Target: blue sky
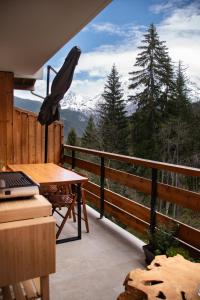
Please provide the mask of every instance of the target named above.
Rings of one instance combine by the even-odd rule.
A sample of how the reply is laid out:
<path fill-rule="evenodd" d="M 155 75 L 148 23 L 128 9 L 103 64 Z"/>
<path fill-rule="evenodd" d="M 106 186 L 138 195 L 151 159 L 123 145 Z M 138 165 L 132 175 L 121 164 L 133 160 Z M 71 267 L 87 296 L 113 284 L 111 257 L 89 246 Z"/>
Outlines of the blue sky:
<path fill-rule="evenodd" d="M 178 0 L 113 0 L 113 2 L 109 5 L 91 22 L 56 54 L 47 62 L 55 68 L 59 69 L 71 48 L 75 45 L 80 46 L 82 53 L 78 65 L 76 69 L 74 79 L 70 90 L 78 96 L 87 97 L 93 97 L 102 93 L 106 78 L 110 71 L 114 62 L 121 76 L 121 80 L 124 84 L 125 88 L 128 86 L 129 74 L 132 71 L 138 51 L 137 47 L 139 46 L 143 35 L 149 24 L 153 22 L 156 26 L 161 40 L 165 40 L 166 44 L 169 49 L 169 53 L 175 63 L 181 60 L 187 68 L 188 75 L 200 88 L 200 62 L 199 58 L 200 48 L 200 1 Z M 36 91 L 41 94 L 45 95 L 45 80 L 36 82 Z M 16 95 L 26 98 L 38 99 L 25 92 L 17 91 Z"/>

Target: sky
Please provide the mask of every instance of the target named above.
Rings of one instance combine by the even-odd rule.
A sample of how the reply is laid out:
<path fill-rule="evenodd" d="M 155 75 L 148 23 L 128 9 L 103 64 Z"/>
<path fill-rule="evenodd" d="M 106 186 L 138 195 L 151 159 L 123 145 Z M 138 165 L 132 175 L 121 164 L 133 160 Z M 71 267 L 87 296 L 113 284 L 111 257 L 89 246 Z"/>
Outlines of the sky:
<path fill-rule="evenodd" d="M 138 47 L 141 43 L 142 37 L 150 24 L 154 22 L 161 40 L 166 41 L 166 45 L 169 50 L 169 54 L 176 65 L 180 59 L 185 67 L 188 76 L 200 89 L 200 0 L 194 0 L 193 1 L 185 0 L 113 0 L 106 8 L 60 50 L 48 61 L 44 67 L 44 79 L 36 81 L 35 90 L 39 94 L 45 96 L 46 86 L 46 65 L 50 65 L 57 70 L 62 66 L 65 58 L 72 47 L 76 45 L 80 47 L 82 52 L 74 77 L 72 84 L 69 90 L 77 95 L 91 98 L 96 96 L 102 94 L 107 77 L 109 74 L 114 63 L 115 64 L 124 87 L 128 86 L 130 77 L 129 72 L 133 71 L 136 57 L 139 52 Z M 24 98 L 40 100 L 27 91 L 15 91 L 15 95 Z"/>

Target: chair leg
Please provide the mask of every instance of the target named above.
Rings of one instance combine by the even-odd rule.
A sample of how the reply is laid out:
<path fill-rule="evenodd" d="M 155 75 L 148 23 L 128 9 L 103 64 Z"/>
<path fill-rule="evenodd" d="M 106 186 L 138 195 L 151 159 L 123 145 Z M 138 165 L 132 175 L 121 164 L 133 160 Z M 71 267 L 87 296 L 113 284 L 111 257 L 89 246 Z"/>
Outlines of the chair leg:
<path fill-rule="evenodd" d="M 73 222 L 76 222 L 76 218 L 75 207 L 72 208 Z"/>
<path fill-rule="evenodd" d="M 63 220 L 60 226 L 59 227 L 59 228 L 56 234 L 56 238 L 57 240 L 67 220 L 71 213 L 74 206 L 74 204 L 75 198 L 74 201 L 69 205 L 68 210 L 64 218 L 63 219 Z"/>

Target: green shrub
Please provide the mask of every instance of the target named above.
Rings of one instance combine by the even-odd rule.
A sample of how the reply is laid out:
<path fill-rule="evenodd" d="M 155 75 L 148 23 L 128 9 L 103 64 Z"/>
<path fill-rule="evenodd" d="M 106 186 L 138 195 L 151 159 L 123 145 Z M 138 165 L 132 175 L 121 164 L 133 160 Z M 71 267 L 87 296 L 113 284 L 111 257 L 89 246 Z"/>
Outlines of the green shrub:
<path fill-rule="evenodd" d="M 166 251 L 166 255 L 169 257 L 172 257 L 178 254 L 182 255 L 185 259 L 190 259 L 189 252 L 185 249 L 179 246 L 173 246 L 169 247 Z"/>
<path fill-rule="evenodd" d="M 149 235 L 149 242 L 153 248 L 154 252 L 155 255 L 166 254 L 167 249 L 168 249 L 173 246 L 175 246 L 174 247 L 178 245 L 178 243 L 175 238 L 175 236 L 177 232 L 177 227 L 171 227 L 167 228 L 165 225 L 161 225 L 157 227 L 154 233 Z"/>

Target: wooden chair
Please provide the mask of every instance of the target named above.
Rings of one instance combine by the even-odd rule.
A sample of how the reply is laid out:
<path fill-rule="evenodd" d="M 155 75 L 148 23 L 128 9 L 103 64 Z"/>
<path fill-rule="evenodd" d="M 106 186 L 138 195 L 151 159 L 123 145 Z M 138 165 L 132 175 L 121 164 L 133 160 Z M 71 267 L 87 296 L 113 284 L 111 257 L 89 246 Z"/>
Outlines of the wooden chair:
<path fill-rule="evenodd" d="M 48 185 L 48 186 L 44 186 L 40 188 L 40 192 L 47 198 L 52 205 L 52 214 L 56 213 L 63 219 L 60 225 L 56 224 L 58 228 L 58 230 L 56 234 L 56 239 L 58 239 L 63 228 L 68 218 L 71 218 L 73 215 L 73 221 L 76 222 L 76 214 L 75 210 L 76 202 L 76 194 L 72 185 Z M 82 198 L 81 202 L 83 209 L 83 216 L 85 217 L 81 218 L 85 221 L 86 231 L 89 232 L 89 228 L 87 214 L 84 194 L 82 191 Z M 64 207 L 68 208 L 65 214 L 64 216 L 60 211 L 60 209 Z"/>

